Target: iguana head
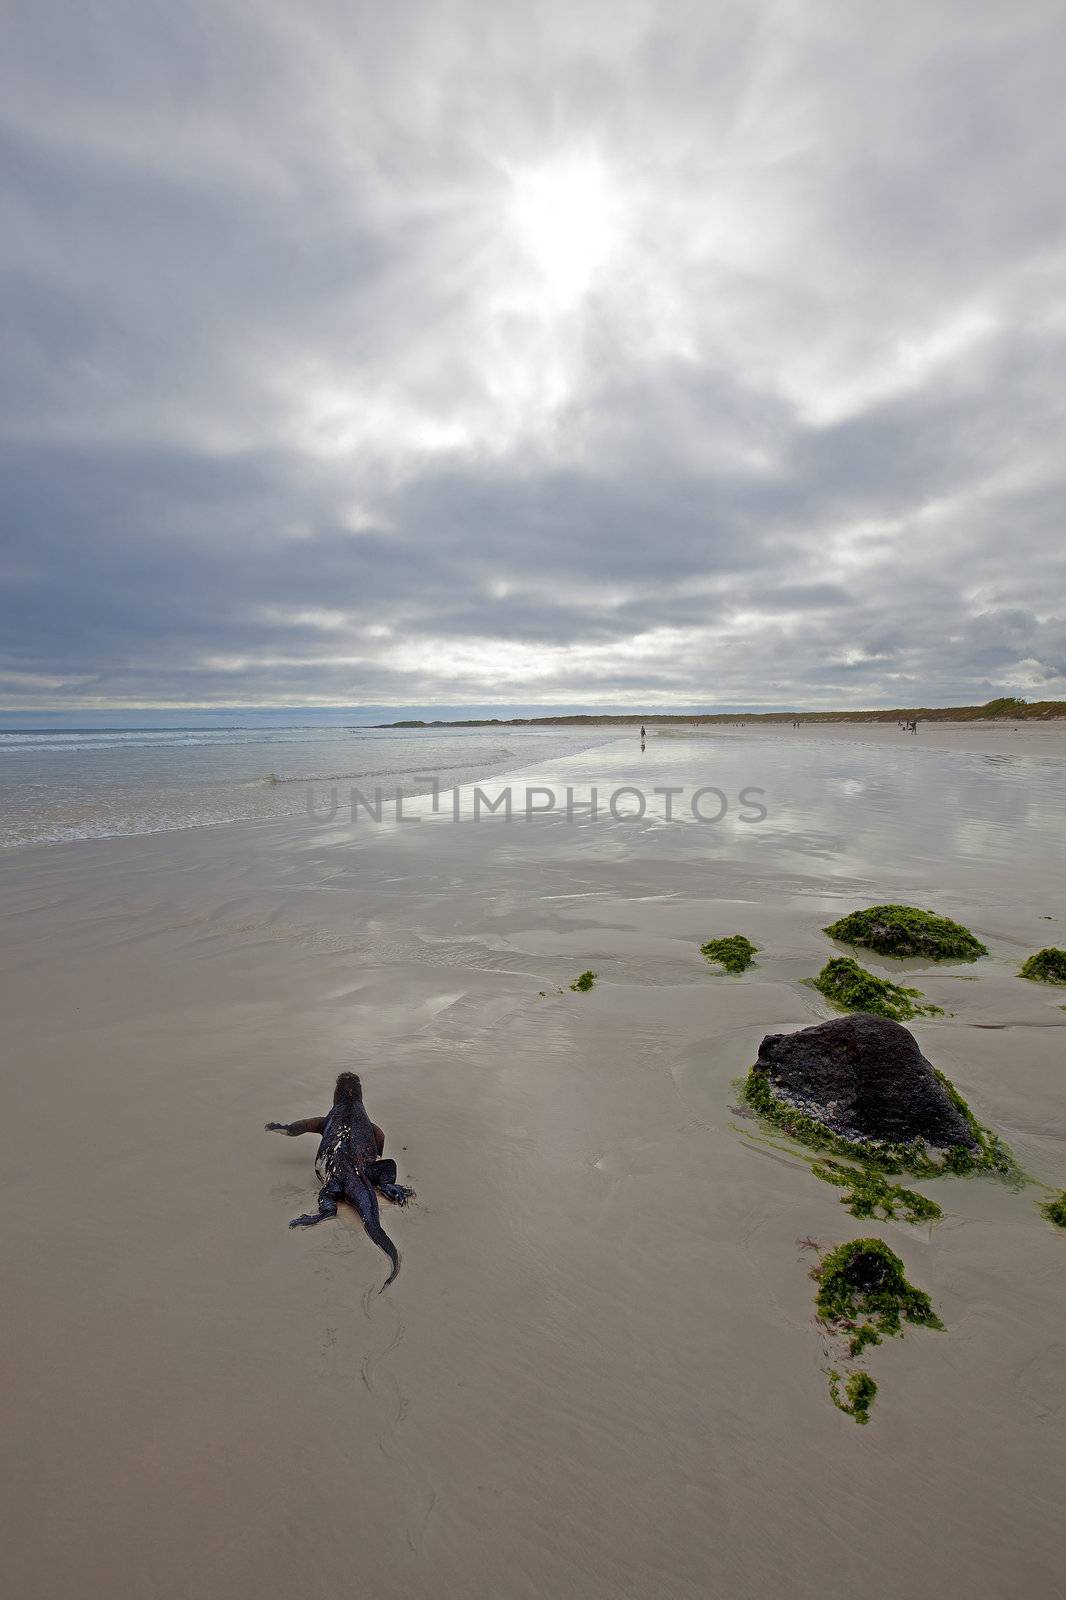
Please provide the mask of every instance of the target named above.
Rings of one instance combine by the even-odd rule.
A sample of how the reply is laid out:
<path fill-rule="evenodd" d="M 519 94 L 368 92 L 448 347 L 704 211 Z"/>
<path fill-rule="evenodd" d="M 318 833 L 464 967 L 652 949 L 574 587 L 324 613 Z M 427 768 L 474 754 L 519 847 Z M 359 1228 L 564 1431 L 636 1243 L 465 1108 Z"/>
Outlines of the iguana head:
<path fill-rule="evenodd" d="M 334 1098 L 335 1105 L 346 1101 L 361 1101 L 362 1097 L 361 1081 L 358 1075 L 350 1072 L 342 1072 L 337 1079 Z"/>

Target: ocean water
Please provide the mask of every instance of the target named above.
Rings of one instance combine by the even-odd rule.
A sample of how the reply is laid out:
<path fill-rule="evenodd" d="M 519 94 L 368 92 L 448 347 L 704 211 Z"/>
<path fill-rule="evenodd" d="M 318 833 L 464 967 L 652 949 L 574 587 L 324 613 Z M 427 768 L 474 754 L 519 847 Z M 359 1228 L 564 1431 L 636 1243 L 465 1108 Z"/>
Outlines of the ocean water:
<path fill-rule="evenodd" d="M 443 788 L 474 782 L 603 741 L 604 733 L 559 729 L 390 729 L 370 727 L 330 728 L 301 726 L 188 728 L 0 731 L 0 848 L 127 834 L 138 834 L 306 814 L 309 791 L 314 804 L 324 807 L 334 786 L 344 798 L 353 786 L 369 794 L 379 785 L 386 796 L 429 793 L 435 777 Z"/>

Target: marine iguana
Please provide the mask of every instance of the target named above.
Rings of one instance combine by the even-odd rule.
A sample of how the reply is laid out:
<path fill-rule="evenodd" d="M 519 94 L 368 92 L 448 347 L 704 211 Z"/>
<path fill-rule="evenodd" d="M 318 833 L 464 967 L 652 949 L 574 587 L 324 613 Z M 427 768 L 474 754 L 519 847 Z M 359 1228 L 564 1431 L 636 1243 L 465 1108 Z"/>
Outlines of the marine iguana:
<path fill-rule="evenodd" d="M 363 1103 L 361 1083 L 357 1075 L 346 1071 L 337 1077 L 333 1105 L 326 1117 L 310 1118 L 288 1124 L 272 1122 L 265 1125 L 265 1131 L 276 1131 L 294 1137 L 310 1132 L 322 1135 L 314 1165 L 322 1186 L 318 1199 L 318 1212 L 301 1215 L 290 1222 L 290 1228 L 311 1226 L 336 1215 L 339 1200 L 346 1200 L 358 1211 L 368 1235 L 389 1258 L 393 1268 L 382 1289 L 396 1278 L 400 1260 L 396 1248 L 380 1226 L 376 1190 L 402 1207 L 415 1192 L 397 1183 L 396 1162 L 382 1156 L 384 1133 L 371 1122 Z"/>

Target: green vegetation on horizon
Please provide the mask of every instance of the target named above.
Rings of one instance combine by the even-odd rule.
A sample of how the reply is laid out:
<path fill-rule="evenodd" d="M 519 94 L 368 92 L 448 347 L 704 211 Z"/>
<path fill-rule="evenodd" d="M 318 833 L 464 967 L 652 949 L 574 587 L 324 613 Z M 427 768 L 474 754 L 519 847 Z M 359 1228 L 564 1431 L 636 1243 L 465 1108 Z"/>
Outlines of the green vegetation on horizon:
<path fill-rule="evenodd" d="M 1043 701 L 1027 703 L 1019 697 L 1003 696 L 979 706 L 915 707 L 858 710 L 690 713 L 651 712 L 641 710 L 619 713 L 579 713 L 513 718 L 477 718 L 427 721 L 411 719 L 376 726 L 394 728 L 511 726 L 626 725 L 635 723 L 703 725 L 749 723 L 897 722 L 901 720 L 938 721 L 1021 720 L 1046 720 L 1066 717 L 1066 701 Z"/>
<path fill-rule="evenodd" d="M 973 961 L 988 954 L 987 948 L 965 927 L 939 914 L 900 904 L 884 904 L 857 911 L 824 928 L 828 936 L 843 943 L 872 949 L 881 954 L 897 958 L 917 957 L 937 961 Z"/>
<path fill-rule="evenodd" d="M 722 965 L 728 973 L 734 974 L 741 973 L 751 965 L 758 948 L 745 935 L 736 934 L 709 941 L 701 945 L 701 953 L 708 961 Z"/>
<path fill-rule="evenodd" d="M 908 1282 L 902 1261 L 881 1239 L 864 1238 L 844 1243 L 829 1253 L 811 1273 L 818 1285 L 816 1304 L 818 1318 L 833 1331 L 847 1335 L 852 1359 L 868 1345 L 879 1345 L 884 1337 L 902 1334 L 902 1321 L 942 1332 L 944 1324 L 934 1311 L 929 1296 Z"/>
<path fill-rule="evenodd" d="M 587 992 L 593 988 L 597 974 L 590 970 L 585 970 L 575 981 L 570 984 L 570 990 L 577 992 Z"/>
<path fill-rule="evenodd" d="M 1041 1213 L 1055 1225 L 1061 1228 L 1066 1228 L 1066 1190 L 1062 1190 L 1049 1201 L 1040 1206 Z"/>
<path fill-rule="evenodd" d="M 1055 947 L 1047 947 L 1028 958 L 1020 969 L 1018 976 L 1029 980 L 1061 985 L 1066 983 L 1066 951 Z"/>
<path fill-rule="evenodd" d="M 841 1010 L 879 1015 L 902 1022 L 917 1016 L 943 1015 L 942 1008 L 934 1005 L 915 1005 L 913 1000 L 925 998 L 920 990 L 897 985 L 887 980 L 877 978 L 848 956 L 829 959 L 813 983 L 815 988 Z"/>

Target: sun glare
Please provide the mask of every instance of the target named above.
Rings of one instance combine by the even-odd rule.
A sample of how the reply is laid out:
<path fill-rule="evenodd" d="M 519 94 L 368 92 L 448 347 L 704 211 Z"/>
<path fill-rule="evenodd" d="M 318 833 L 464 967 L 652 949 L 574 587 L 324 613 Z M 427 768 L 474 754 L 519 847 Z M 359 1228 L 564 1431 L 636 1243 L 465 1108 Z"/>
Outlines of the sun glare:
<path fill-rule="evenodd" d="M 601 163 L 590 158 L 575 158 L 514 175 L 512 218 L 519 242 L 555 300 L 569 306 L 586 294 L 607 263 L 619 231 L 619 207 Z"/>

